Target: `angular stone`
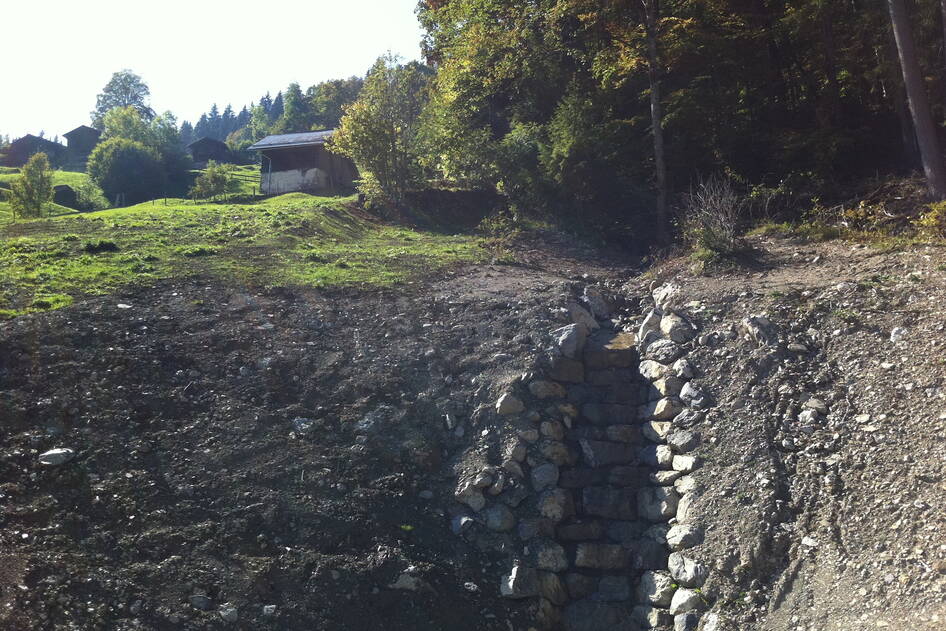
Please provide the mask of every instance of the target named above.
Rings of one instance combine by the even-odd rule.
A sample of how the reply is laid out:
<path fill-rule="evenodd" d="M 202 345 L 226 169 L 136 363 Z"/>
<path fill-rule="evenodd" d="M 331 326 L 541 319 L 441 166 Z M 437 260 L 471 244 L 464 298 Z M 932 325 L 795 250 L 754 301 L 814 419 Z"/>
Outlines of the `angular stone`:
<path fill-rule="evenodd" d="M 644 537 L 630 543 L 629 546 L 632 551 L 632 568 L 638 570 L 664 570 L 667 566 L 669 551 L 665 544 L 648 537 Z"/>
<path fill-rule="evenodd" d="M 646 353 L 647 349 L 654 343 L 660 340 L 661 338 L 659 333 L 654 331 L 647 331 L 643 337 L 638 337 L 638 347 L 639 351 Z"/>
<path fill-rule="evenodd" d="M 534 380 L 529 385 L 529 390 L 532 395 L 539 399 L 562 398 L 566 397 L 566 391 L 565 387 L 558 383 L 545 380 Z"/>
<path fill-rule="evenodd" d="M 672 428 L 672 423 L 668 421 L 649 421 L 642 424 L 642 433 L 644 437 L 656 443 L 664 443 Z"/>
<path fill-rule="evenodd" d="M 679 614 L 674 617 L 674 631 L 697 631 L 700 619 L 700 615 L 696 612 L 686 612 L 688 613 Z"/>
<path fill-rule="evenodd" d="M 607 479 L 608 483 L 615 486 L 632 487 L 639 487 L 647 480 L 648 470 L 646 467 L 632 466 L 615 466 L 610 469 Z"/>
<path fill-rule="evenodd" d="M 697 493 L 689 493 L 681 498 L 678 504 L 676 516 L 677 523 L 685 523 L 690 521 L 693 503 L 697 497 Z"/>
<path fill-rule="evenodd" d="M 520 413 L 524 411 L 525 407 L 521 400 L 511 393 L 504 393 L 498 400 L 496 404 L 496 412 L 501 415 L 511 415 Z"/>
<path fill-rule="evenodd" d="M 647 605 L 640 605 L 635 607 L 631 614 L 631 618 L 633 622 L 643 629 L 661 628 L 670 625 L 673 619 L 668 610 Z"/>
<path fill-rule="evenodd" d="M 661 339 L 655 341 L 647 346 L 646 351 L 647 358 L 668 365 L 672 362 L 681 357 L 685 352 L 683 348 L 673 341 L 665 339 Z"/>
<path fill-rule="evenodd" d="M 642 575 L 638 584 L 637 595 L 639 602 L 654 605 L 660 607 L 669 607 L 673 594 L 676 589 L 670 576 L 667 572 L 649 571 L 645 571 Z"/>
<path fill-rule="evenodd" d="M 597 591 L 591 598 L 595 600 L 610 602 L 615 602 L 626 601 L 630 596 L 630 583 L 627 577 L 619 576 L 604 576 L 599 582 Z"/>
<path fill-rule="evenodd" d="M 701 544 L 704 539 L 704 532 L 702 528 L 695 526 L 682 524 L 678 524 L 671 527 L 667 534 L 667 543 L 672 550 L 677 551 L 693 547 Z"/>
<path fill-rule="evenodd" d="M 500 585 L 500 593 L 502 597 L 513 599 L 522 599 L 537 596 L 539 593 L 539 587 L 538 572 L 533 568 L 527 567 L 517 564 L 511 569 L 510 574 L 503 576 Z"/>
<path fill-rule="evenodd" d="M 56 448 L 47 451 L 39 455 L 38 460 L 41 464 L 48 466 L 59 466 L 72 460 L 75 456 L 75 451 L 70 448 Z"/>
<path fill-rule="evenodd" d="M 512 511 L 504 505 L 500 504 L 496 504 L 483 511 L 483 516 L 488 529 L 498 532 L 506 532 L 515 528 L 516 522 L 516 518 Z"/>
<path fill-rule="evenodd" d="M 628 567 L 629 555 L 628 551 L 622 545 L 598 543 L 579 543 L 576 548 L 575 565 L 580 568 L 608 570 L 620 570 Z"/>
<path fill-rule="evenodd" d="M 658 471 L 650 473 L 649 477 L 649 481 L 659 486 L 673 486 L 678 478 L 682 475 L 681 472 L 675 471 Z"/>
<path fill-rule="evenodd" d="M 535 622 L 538 627 L 544 629 L 557 629 L 561 628 L 562 622 L 562 608 L 545 598 L 540 598 L 535 615 Z"/>
<path fill-rule="evenodd" d="M 679 413 L 673 420 L 673 426 L 680 428 L 689 428 L 694 426 L 702 421 L 704 417 L 704 413 L 699 411 L 688 408 Z"/>
<path fill-rule="evenodd" d="M 660 327 L 661 331 L 665 336 L 673 341 L 681 344 L 689 341 L 696 336 L 697 331 L 692 324 L 677 314 L 673 313 L 667 313 L 661 318 Z"/>
<path fill-rule="evenodd" d="M 534 559 L 534 565 L 539 569 L 554 572 L 565 571 L 568 567 L 568 562 L 564 548 L 555 542 L 549 539 L 536 539 L 530 542 L 529 547 L 532 559 Z"/>
<path fill-rule="evenodd" d="M 667 366 L 652 360 L 643 360 L 639 366 L 639 373 L 644 379 L 650 382 L 654 382 L 671 374 L 671 369 Z"/>
<path fill-rule="evenodd" d="M 569 315 L 573 323 L 584 328 L 588 334 L 599 329 L 600 325 L 594 317 L 584 308 L 576 303 L 572 303 L 568 305 Z"/>
<path fill-rule="evenodd" d="M 549 371 L 549 376 L 557 381 L 569 383 L 582 383 L 584 380 L 584 364 L 580 361 L 562 356 L 559 356 L 553 359 L 551 367 Z"/>
<path fill-rule="evenodd" d="M 670 420 L 679 414 L 684 409 L 683 402 L 675 397 L 665 397 L 657 401 L 641 406 L 638 410 L 638 414 L 641 419 L 666 420 Z"/>
<path fill-rule="evenodd" d="M 667 376 L 657 380 L 651 384 L 649 399 L 654 400 L 669 396 L 677 397 L 680 394 L 684 386 L 685 382 L 674 376 Z"/>
<path fill-rule="evenodd" d="M 605 478 L 606 472 L 600 469 L 580 468 L 575 469 L 568 469 L 560 472 L 558 483 L 560 487 L 569 489 L 582 488 L 599 484 L 603 482 Z"/>
<path fill-rule="evenodd" d="M 572 572 L 564 575 L 564 582 L 569 595 L 572 600 L 578 600 L 590 595 L 595 591 L 597 584 L 597 579 L 588 575 Z"/>
<path fill-rule="evenodd" d="M 544 457 L 556 465 L 561 466 L 573 463 L 578 458 L 571 451 L 567 445 L 561 441 L 543 440 L 539 445 L 540 452 Z"/>
<path fill-rule="evenodd" d="M 576 324 L 572 324 L 552 331 L 550 332 L 554 344 L 565 357 L 574 359 L 583 351 L 588 333 L 587 327 Z"/>
<path fill-rule="evenodd" d="M 544 492 L 540 497 L 538 501 L 538 508 L 541 515 L 554 523 L 560 522 L 567 517 L 574 514 L 574 503 L 570 492 L 564 489 L 556 488 Z"/>
<path fill-rule="evenodd" d="M 674 487 L 680 495 L 685 495 L 694 491 L 699 487 L 697 479 L 690 475 L 684 475 L 674 482 Z"/>
<path fill-rule="evenodd" d="M 632 520 L 637 517 L 635 502 L 636 494 L 634 490 L 628 489 L 617 489 L 605 487 L 589 487 L 582 490 L 582 507 L 585 515 L 601 517 L 609 519 Z"/>
<path fill-rule="evenodd" d="M 674 552 L 669 555 L 667 563 L 672 578 L 682 586 L 694 588 L 699 588 L 704 584 L 709 573 L 709 569 L 704 565 L 696 561 L 686 557 L 681 552 Z"/>
<path fill-rule="evenodd" d="M 620 424 L 624 425 L 634 423 L 637 419 L 637 410 L 632 406 L 617 404 L 587 403 L 581 406 L 581 416 L 595 425 L 613 425 Z"/>
<path fill-rule="evenodd" d="M 557 538 L 562 541 L 592 541 L 601 539 L 605 531 L 604 524 L 598 520 L 580 520 L 557 526 Z"/>
<path fill-rule="evenodd" d="M 693 382 L 687 382 L 683 387 L 679 395 L 681 400 L 688 406 L 699 409 L 703 409 L 709 406 L 709 399 L 705 392 L 699 387 L 694 385 Z"/>
<path fill-rule="evenodd" d="M 682 454 L 691 451 L 697 447 L 700 442 L 700 437 L 697 433 L 686 430 L 678 430 L 669 434 L 666 440 L 667 444 L 673 448 L 675 452 Z"/>
<path fill-rule="evenodd" d="M 565 429 L 562 423 L 555 421 L 543 421 L 540 426 L 540 433 L 544 436 L 556 440 L 563 440 L 565 433 Z"/>
<path fill-rule="evenodd" d="M 667 487 L 648 487 L 638 490 L 637 501 L 638 512 L 642 518 L 654 522 L 666 521 L 675 516 L 680 497 L 673 488 Z"/>
<path fill-rule="evenodd" d="M 635 335 L 631 333 L 602 330 L 589 337 L 583 353 L 584 362 L 588 369 L 619 368 L 629 367 L 634 363 L 636 356 L 634 349 L 637 340 Z"/>
<path fill-rule="evenodd" d="M 640 444 L 641 440 L 641 431 L 639 427 L 635 425 L 609 425 L 605 429 L 608 440 L 618 442 L 630 444 Z"/>
<path fill-rule="evenodd" d="M 630 620 L 626 607 L 617 604 L 587 599 L 583 599 L 571 603 L 565 608 L 563 622 L 565 631 L 638 631 L 634 622 Z"/>
<path fill-rule="evenodd" d="M 583 293 L 582 300 L 588 307 L 592 314 L 598 319 L 606 319 L 610 317 L 613 309 L 613 306 L 610 299 L 602 292 L 600 288 L 593 286 L 586 286 Z"/>
<path fill-rule="evenodd" d="M 475 511 L 480 511 L 486 506 L 486 500 L 481 490 L 475 485 L 473 480 L 467 480 L 460 485 L 455 492 L 455 499 L 459 502 L 465 504 Z"/>
<path fill-rule="evenodd" d="M 673 456 L 672 465 L 673 470 L 682 472 L 683 473 L 690 473 L 699 468 L 701 461 L 697 456 L 677 455 Z"/>
<path fill-rule="evenodd" d="M 671 367 L 673 374 L 683 380 L 691 380 L 695 375 L 695 370 L 692 365 L 688 360 L 681 358 L 676 361 Z"/>
<path fill-rule="evenodd" d="M 539 589 L 539 593 L 542 597 L 559 606 L 565 605 L 569 599 L 565 586 L 560 578 L 557 574 L 550 572 L 538 572 Z"/>
<path fill-rule="evenodd" d="M 559 478 L 559 470 L 558 466 L 552 463 L 545 463 L 533 468 L 531 472 L 531 478 L 533 489 L 538 492 L 542 491 L 547 488 L 555 486 Z"/>
<path fill-rule="evenodd" d="M 627 463 L 636 461 L 637 450 L 634 446 L 623 443 L 618 443 L 583 439 L 579 441 L 585 462 L 592 467 L 600 467 Z"/>
<path fill-rule="evenodd" d="M 641 462 L 652 467 L 658 467 L 667 469 L 671 468 L 674 455 L 671 448 L 666 445 L 649 445 L 640 449 L 639 454 Z"/>
<path fill-rule="evenodd" d="M 638 339 L 643 339 L 648 332 L 659 332 L 660 328 L 661 315 L 654 310 L 650 310 L 644 318 L 638 330 Z"/>
<path fill-rule="evenodd" d="M 670 611 L 671 615 L 676 615 L 695 610 L 701 610 L 704 605 L 702 598 L 698 592 L 688 588 L 680 588 L 674 594 L 670 606 Z"/>

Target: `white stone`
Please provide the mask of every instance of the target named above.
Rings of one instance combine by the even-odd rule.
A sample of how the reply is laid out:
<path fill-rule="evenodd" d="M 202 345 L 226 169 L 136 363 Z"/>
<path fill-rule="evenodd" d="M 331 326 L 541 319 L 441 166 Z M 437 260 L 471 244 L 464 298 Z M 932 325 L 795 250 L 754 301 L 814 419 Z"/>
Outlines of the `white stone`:
<path fill-rule="evenodd" d="M 695 375 L 695 370 L 688 360 L 681 358 L 676 361 L 672 366 L 673 374 L 682 379 L 687 380 L 692 379 Z"/>
<path fill-rule="evenodd" d="M 673 313 L 666 313 L 662 318 L 660 324 L 661 331 L 664 335 L 675 343 L 682 344 L 691 340 L 696 334 L 696 330 L 692 324 L 677 314 Z"/>
<path fill-rule="evenodd" d="M 652 295 L 658 310 L 664 312 L 679 308 L 683 303 L 683 296 L 681 287 L 673 283 L 667 283 L 653 290 Z"/>
<path fill-rule="evenodd" d="M 642 433 L 644 437 L 656 443 L 663 443 L 670 432 L 672 428 L 671 422 L 665 421 L 651 421 L 643 423 L 642 427 Z"/>
<path fill-rule="evenodd" d="M 75 457 L 75 451 L 69 448 L 56 448 L 40 454 L 39 459 L 38 457 L 40 463 L 48 466 L 58 466 L 70 461 Z"/>
<path fill-rule="evenodd" d="M 692 559 L 685 557 L 681 552 L 674 552 L 669 555 L 668 566 L 671 576 L 681 585 L 686 587 L 697 588 L 702 586 L 708 577 L 709 571 L 706 566 Z"/>
<path fill-rule="evenodd" d="M 556 346 L 563 355 L 569 358 L 576 358 L 583 350 L 588 334 L 587 325 L 572 324 L 567 326 L 551 331 L 551 335 Z"/>
<path fill-rule="evenodd" d="M 671 527 L 667 534 L 667 543 L 671 550 L 677 551 L 693 547 L 702 543 L 704 538 L 704 534 L 702 528 L 695 526 L 683 524 L 678 524 Z"/>
<path fill-rule="evenodd" d="M 638 340 L 644 340 L 649 332 L 657 333 L 660 328 L 660 324 L 661 316 L 654 310 L 650 310 L 645 317 L 638 330 Z"/>
<path fill-rule="evenodd" d="M 639 490 L 637 495 L 638 505 L 638 513 L 642 518 L 652 522 L 659 522 L 666 521 L 675 516 L 680 497 L 673 488 L 667 487 L 646 487 Z"/>
<path fill-rule="evenodd" d="M 645 571 L 642 575 L 639 582 L 637 594 L 638 598 L 638 602 L 651 604 L 660 607 L 667 607 L 670 605 L 675 588 L 672 579 L 668 573 L 655 571 Z"/>
<path fill-rule="evenodd" d="M 675 615 L 687 612 L 693 610 L 700 610 L 703 606 L 703 602 L 699 593 L 693 589 L 685 588 L 681 588 L 676 591 L 672 598 L 670 606 L 670 614 Z"/>
<path fill-rule="evenodd" d="M 677 455 L 673 457 L 672 466 L 672 470 L 679 471 L 685 474 L 690 473 L 699 468 L 701 461 L 697 456 Z"/>
<path fill-rule="evenodd" d="M 670 374 L 671 370 L 668 366 L 664 365 L 652 360 L 643 360 L 639 366 L 639 372 L 645 380 L 652 382 L 658 380 Z"/>

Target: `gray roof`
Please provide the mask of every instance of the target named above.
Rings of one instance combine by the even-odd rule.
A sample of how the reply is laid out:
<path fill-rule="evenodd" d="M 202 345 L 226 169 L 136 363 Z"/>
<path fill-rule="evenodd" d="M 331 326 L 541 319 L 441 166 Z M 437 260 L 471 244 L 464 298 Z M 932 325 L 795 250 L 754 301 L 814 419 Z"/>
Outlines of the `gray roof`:
<path fill-rule="evenodd" d="M 319 145 L 323 144 L 333 135 L 335 130 L 327 130 L 325 131 L 319 131 L 299 133 L 275 135 L 267 136 L 249 147 L 248 150 L 260 150 L 300 146 Z"/>

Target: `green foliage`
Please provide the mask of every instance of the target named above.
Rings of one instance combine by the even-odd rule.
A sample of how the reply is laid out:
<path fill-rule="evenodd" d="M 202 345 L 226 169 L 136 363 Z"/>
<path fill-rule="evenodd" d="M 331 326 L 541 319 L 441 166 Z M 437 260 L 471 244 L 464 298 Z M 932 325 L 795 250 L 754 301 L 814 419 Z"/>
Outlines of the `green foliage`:
<path fill-rule="evenodd" d="M 234 166 L 227 164 L 218 164 L 211 159 L 203 171 L 196 179 L 189 193 L 191 197 L 202 199 L 213 198 L 230 193 L 236 193 L 240 187 L 240 183 L 234 176 Z"/>
<path fill-rule="evenodd" d="M 116 108 L 133 107 L 144 120 L 151 120 L 154 116 L 154 112 L 148 104 L 150 90 L 141 77 L 129 70 L 125 69 L 113 74 L 111 78 L 97 98 L 95 110 L 91 114 L 93 125 L 99 129 L 104 129 L 104 118 L 109 111 Z"/>
<path fill-rule="evenodd" d="M 46 153 L 41 152 L 33 155 L 23 167 L 19 178 L 12 183 L 9 195 L 9 203 L 15 219 L 17 216 L 24 217 L 37 217 L 42 215 L 45 206 L 52 200 L 54 189 L 51 169 Z"/>
<path fill-rule="evenodd" d="M 87 168 L 88 175 L 102 190 L 107 197 L 113 200 L 117 199 L 125 204 L 134 203 L 161 196 L 164 190 L 165 175 L 158 152 L 138 142 L 121 138 L 113 138 L 103 142 L 96 146 L 89 158 Z"/>
<path fill-rule="evenodd" d="M 79 209 L 85 211 L 92 211 L 103 210 L 109 207 L 108 201 L 105 197 L 102 189 L 91 180 L 86 177 L 81 183 L 74 187 L 77 197 Z"/>
<path fill-rule="evenodd" d="M 305 98 L 298 83 L 293 82 L 288 86 L 284 98 L 283 113 L 272 127 L 272 133 L 279 134 L 294 133 L 308 131 L 314 123 L 314 114 L 309 100 Z"/>
<path fill-rule="evenodd" d="M 940 202 L 929 205 L 929 210 L 925 213 L 917 220 L 916 224 L 921 233 L 930 236 L 940 238 L 946 237 L 946 202 Z"/>
<path fill-rule="evenodd" d="M 364 82 L 361 77 L 349 77 L 351 78 L 326 81 L 310 87 L 306 92 L 312 111 L 313 122 L 312 129 L 334 129 L 338 127 L 344 113 L 344 108 L 357 100 Z"/>

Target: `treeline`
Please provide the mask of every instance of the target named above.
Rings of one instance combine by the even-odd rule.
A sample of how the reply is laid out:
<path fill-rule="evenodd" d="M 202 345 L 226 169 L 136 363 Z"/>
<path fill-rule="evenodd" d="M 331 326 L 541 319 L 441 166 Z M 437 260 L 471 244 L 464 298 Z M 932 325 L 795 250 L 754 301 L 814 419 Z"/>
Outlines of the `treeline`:
<path fill-rule="evenodd" d="M 345 107 L 355 101 L 363 84 L 363 79 L 358 76 L 345 79 L 329 80 L 311 86 L 303 91 L 298 83 L 293 83 L 272 98 L 268 92 L 256 102 L 244 107 L 236 114 L 229 103 L 221 114 L 217 104 L 213 104 L 208 112 L 203 114 L 194 126 L 185 120 L 181 126 L 182 141 L 186 144 L 199 138 L 208 137 L 227 142 L 232 150 L 241 151 L 256 141 L 269 134 L 293 133 L 324 129 L 332 129 L 338 126 Z"/>
<path fill-rule="evenodd" d="M 809 196 L 830 195 L 841 184 L 876 174 L 914 169 L 919 165 L 916 139 L 887 4 L 904 0 L 873 1 L 778 0 L 421 0 L 418 13 L 425 32 L 424 51 L 436 73 L 423 89 L 423 106 L 405 130 L 416 177 L 495 187 L 520 208 L 538 209 L 604 224 L 643 228 L 654 225 L 654 209 L 672 205 L 699 177 L 718 172 L 752 194 L 789 198 L 803 188 Z M 946 63 L 941 0 L 909 0 L 908 20 L 916 45 L 918 67 L 940 134 L 946 110 Z"/>

